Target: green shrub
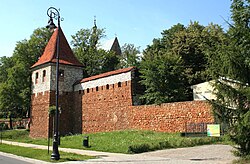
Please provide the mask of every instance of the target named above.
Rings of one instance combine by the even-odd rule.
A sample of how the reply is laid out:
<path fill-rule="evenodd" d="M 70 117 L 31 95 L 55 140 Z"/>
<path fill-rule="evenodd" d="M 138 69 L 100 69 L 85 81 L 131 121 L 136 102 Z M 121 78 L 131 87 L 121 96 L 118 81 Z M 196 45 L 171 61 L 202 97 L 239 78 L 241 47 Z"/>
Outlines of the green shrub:
<path fill-rule="evenodd" d="M 180 145 L 178 146 L 183 147 L 188 147 L 193 146 L 196 142 L 196 138 L 195 138 L 192 140 L 188 138 L 186 139 L 184 139 L 180 141 Z"/>
<path fill-rule="evenodd" d="M 128 151 L 128 153 L 140 153 L 157 150 L 167 149 L 171 148 L 188 147 L 196 146 L 201 145 L 208 144 L 217 143 L 220 141 L 222 141 L 222 138 L 218 137 L 205 137 L 203 138 L 181 138 L 175 139 L 175 138 L 169 141 L 165 141 L 157 142 L 146 144 L 145 143 L 141 144 L 133 145 L 129 146 Z"/>
<path fill-rule="evenodd" d="M 159 147 L 160 149 L 173 148 L 173 146 L 167 141 L 163 141 L 165 142 L 159 142 Z"/>
<path fill-rule="evenodd" d="M 56 112 L 56 106 L 52 105 L 54 106 L 50 106 L 49 109 L 49 111 L 48 112 L 50 116 L 54 116 Z"/>
<path fill-rule="evenodd" d="M 8 130 L 9 129 L 8 124 L 4 123 L 3 121 L 1 124 L 0 122 L 0 130 Z"/>
<path fill-rule="evenodd" d="M 5 139 L 14 139 L 25 138 L 23 137 L 27 138 L 29 134 L 30 133 L 26 130 L 9 130 L 5 131 L 2 135 L 2 138 Z"/>
<path fill-rule="evenodd" d="M 128 152 L 131 153 L 139 153 L 151 151 L 150 149 L 150 145 L 148 144 L 142 144 L 138 145 L 133 145 L 129 146 Z"/>

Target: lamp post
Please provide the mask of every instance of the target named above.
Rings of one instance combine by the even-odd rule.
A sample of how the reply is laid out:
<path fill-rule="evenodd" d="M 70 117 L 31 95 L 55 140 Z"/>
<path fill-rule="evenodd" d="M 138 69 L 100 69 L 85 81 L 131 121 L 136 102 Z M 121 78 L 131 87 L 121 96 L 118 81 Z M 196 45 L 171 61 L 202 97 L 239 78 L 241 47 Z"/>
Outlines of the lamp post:
<path fill-rule="evenodd" d="M 58 143 L 59 131 L 58 127 L 59 121 L 59 116 L 58 118 L 59 112 L 58 98 L 59 96 L 59 48 L 60 50 L 59 43 L 59 33 L 57 36 L 57 42 L 56 47 L 57 45 L 56 52 L 56 111 L 54 121 L 54 128 L 53 145 L 53 151 L 51 155 L 51 159 L 54 160 L 58 160 L 60 159 L 60 155 L 58 149 Z M 50 28 L 48 29 L 53 30 L 57 27 L 56 26 L 53 22 L 53 18 L 55 18 L 58 22 L 58 30 L 60 30 L 60 15 L 59 11 L 55 8 L 53 7 L 49 7 L 47 11 L 47 15 L 49 16 L 48 26 L 47 24 L 46 28 Z"/>

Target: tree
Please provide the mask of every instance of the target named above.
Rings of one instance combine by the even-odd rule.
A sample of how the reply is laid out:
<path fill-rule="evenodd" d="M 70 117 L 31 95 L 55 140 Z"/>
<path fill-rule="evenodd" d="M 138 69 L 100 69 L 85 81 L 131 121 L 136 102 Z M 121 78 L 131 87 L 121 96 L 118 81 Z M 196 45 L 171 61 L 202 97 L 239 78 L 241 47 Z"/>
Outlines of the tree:
<path fill-rule="evenodd" d="M 12 57 L 7 57 L 3 56 L 5 57 L 0 57 L 0 84 L 6 81 L 8 77 L 8 69 L 14 66 L 14 63 Z"/>
<path fill-rule="evenodd" d="M 9 112 L 12 116 L 19 117 L 26 115 L 30 108 L 31 82 L 31 73 L 30 68 L 37 60 L 39 56 L 41 56 L 48 41 L 51 35 L 48 29 L 43 28 L 39 28 L 34 31 L 29 40 L 25 40 L 17 42 L 14 52 L 12 57 L 8 58 L 1 58 L 2 62 L 1 61 L 0 71 L 4 75 L 0 75 L 0 79 L 3 78 L 0 82 L 0 108 L 2 111 Z"/>
<path fill-rule="evenodd" d="M 207 61 L 207 65 L 206 74 L 209 75 L 209 79 L 217 79 L 224 76 L 224 75 L 220 73 L 222 71 L 219 71 L 225 69 L 222 64 L 223 61 L 227 60 L 227 58 L 222 59 L 220 54 L 224 51 L 225 47 L 229 44 L 230 41 L 227 33 L 223 31 L 223 30 L 220 26 L 212 24 L 208 25 L 203 31 L 203 37 L 207 38 L 205 43 L 203 43 L 204 45 L 205 53 Z"/>
<path fill-rule="evenodd" d="M 204 77 L 206 65 L 206 61 L 205 52 L 201 45 L 204 41 L 202 34 L 202 32 L 205 27 L 198 24 L 198 22 L 191 23 L 186 27 L 181 24 L 175 25 L 169 29 L 162 31 L 162 38 L 154 39 L 152 45 L 147 47 L 144 53 L 143 59 L 141 63 L 142 82 L 151 94 L 146 94 L 149 96 L 143 97 L 151 101 L 147 102 L 153 103 L 157 103 L 151 100 L 150 95 L 154 95 L 155 90 L 149 88 L 153 87 L 148 83 L 144 83 L 148 80 L 146 78 L 150 79 L 149 75 L 145 75 L 145 72 L 150 71 L 154 74 L 158 72 L 166 71 L 164 76 L 154 77 L 159 81 L 165 84 L 166 89 L 171 90 L 171 88 L 176 91 L 176 88 L 182 88 L 177 91 L 173 92 L 164 92 L 161 96 L 166 98 L 161 100 L 166 100 L 166 102 L 186 100 L 192 100 L 192 93 L 191 86 L 198 83 L 202 82 L 206 80 Z M 154 71 L 147 67 L 153 63 L 157 60 L 157 65 L 162 65 L 174 67 L 176 68 L 168 72 L 165 66 L 164 70 L 160 70 L 164 67 L 159 67 Z M 177 82 L 176 80 L 171 80 L 172 76 L 169 75 L 179 75 L 181 82 Z M 158 61 L 159 57 L 166 59 L 164 60 Z M 175 82 L 175 85 L 171 84 Z M 173 97 L 170 100 L 169 97 Z M 164 91 L 163 87 L 161 90 Z"/>
<path fill-rule="evenodd" d="M 135 47 L 135 45 L 133 44 L 124 44 L 121 49 L 123 50 L 121 50 L 122 52 L 120 62 L 120 66 L 121 68 L 125 68 L 133 66 L 139 67 L 140 58 L 139 56 L 140 52 L 139 47 Z"/>
<path fill-rule="evenodd" d="M 177 56 L 171 54 L 165 53 L 167 54 L 160 54 L 158 55 L 154 54 L 154 57 L 152 61 L 148 60 L 146 60 L 142 61 L 141 67 L 141 71 L 140 71 L 142 75 L 141 78 L 143 79 L 141 82 L 146 88 L 145 94 L 141 97 L 146 101 L 146 104 L 154 104 L 152 103 L 159 104 L 165 102 L 181 101 L 186 99 L 185 93 L 184 80 L 185 78 L 183 73 L 182 60 Z"/>
<path fill-rule="evenodd" d="M 222 124 L 226 124 L 228 129 L 229 134 L 234 142 L 239 146 L 238 151 L 241 156 L 250 155 L 250 88 L 249 86 L 250 78 L 249 74 L 250 70 L 250 27 L 249 23 L 250 19 L 250 2 L 243 0 L 233 0 L 231 6 L 231 14 L 232 22 L 227 33 L 228 41 L 223 44 L 218 44 L 216 49 L 208 52 L 209 62 L 209 71 L 214 79 L 216 80 L 215 87 L 216 94 L 217 98 L 213 103 L 213 107 L 216 115 L 219 120 Z"/>
<path fill-rule="evenodd" d="M 140 64 L 141 82 L 146 88 L 145 94 L 141 98 L 148 104 L 154 104 L 154 103 L 158 104 L 166 102 L 181 101 L 187 99 L 185 88 L 185 75 L 182 73 L 184 72 L 183 61 L 178 55 L 173 53 L 172 49 L 173 45 L 173 41 L 176 34 L 184 29 L 184 25 L 178 24 L 169 29 L 162 32 L 162 38 L 156 39 L 153 40 L 153 44 L 147 47 L 143 54 L 142 60 Z"/>
<path fill-rule="evenodd" d="M 84 72 L 84 76 L 87 77 L 102 73 L 107 71 L 111 71 L 114 70 L 119 62 L 118 58 L 113 51 L 105 51 L 102 49 L 98 49 L 98 45 L 101 38 L 105 37 L 105 34 L 104 29 L 97 29 L 95 25 L 92 29 L 82 29 L 78 31 L 75 35 L 72 35 L 72 39 L 73 39 L 71 43 L 73 45 L 73 49 L 74 53 L 78 59 L 84 66 L 83 70 Z"/>
<path fill-rule="evenodd" d="M 176 37 L 176 34 L 180 32 L 185 30 L 186 29 L 185 26 L 179 23 L 175 25 L 174 25 L 169 29 L 165 30 L 160 34 L 162 34 L 162 38 L 160 39 L 162 47 L 161 45 L 160 48 L 163 50 L 171 50 L 173 47 L 173 41 Z"/>
<path fill-rule="evenodd" d="M 24 106 L 23 101 L 24 101 L 23 97 L 24 91 L 19 89 L 23 88 L 22 87 L 23 81 L 25 79 L 19 78 L 18 79 L 18 75 L 22 76 L 24 72 L 23 71 L 23 70 L 16 65 L 12 66 L 14 67 L 7 68 L 7 78 L 5 82 L 0 83 L 0 108 L 2 113 L 4 113 L 4 115 L 9 117 L 10 121 L 10 127 L 12 130 L 12 117 L 22 117 L 24 113 L 25 114 L 23 110 Z"/>
<path fill-rule="evenodd" d="M 179 55 L 183 60 L 183 65 L 186 69 L 184 70 L 188 80 L 188 85 L 192 85 L 203 82 L 207 79 L 203 78 L 205 72 L 206 64 L 207 63 L 202 43 L 204 43 L 205 39 L 202 35 L 202 31 L 203 31 L 205 27 L 201 25 L 200 26 L 198 22 L 192 22 L 183 30 L 182 30 L 175 34 L 175 38 L 173 40 L 172 44 L 172 48 L 173 52 Z"/>

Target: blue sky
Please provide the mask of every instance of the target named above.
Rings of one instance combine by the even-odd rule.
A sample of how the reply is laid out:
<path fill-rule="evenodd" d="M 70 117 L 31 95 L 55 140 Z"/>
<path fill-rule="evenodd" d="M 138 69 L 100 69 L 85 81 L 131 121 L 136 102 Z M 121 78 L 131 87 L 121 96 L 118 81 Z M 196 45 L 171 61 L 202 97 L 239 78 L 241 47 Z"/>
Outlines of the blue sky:
<path fill-rule="evenodd" d="M 178 23 L 184 24 L 186 26 L 192 21 L 199 21 L 200 24 L 207 25 L 212 22 L 220 25 L 226 29 L 227 25 L 223 19 L 229 20 L 230 16 L 230 0 L 69 0 L 4 0 L 0 0 L 0 18 L 1 22 L 0 37 L 0 56 L 11 56 L 17 42 L 30 37 L 34 29 L 46 26 L 48 21 L 47 10 L 51 5 L 56 8 L 60 8 L 60 13 L 64 20 L 61 24 L 61 26 L 69 42 L 71 41 L 71 35 L 73 35 L 82 28 L 91 28 L 93 25 L 94 16 L 96 16 L 98 28 L 105 28 L 107 39 L 111 39 L 117 36 L 121 46 L 126 43 L 131 43 L 138 47 L 139 45 L 142 51 L 146 46 L 151 44 L 153 39 L 161 37 L 161 32 Z"/>

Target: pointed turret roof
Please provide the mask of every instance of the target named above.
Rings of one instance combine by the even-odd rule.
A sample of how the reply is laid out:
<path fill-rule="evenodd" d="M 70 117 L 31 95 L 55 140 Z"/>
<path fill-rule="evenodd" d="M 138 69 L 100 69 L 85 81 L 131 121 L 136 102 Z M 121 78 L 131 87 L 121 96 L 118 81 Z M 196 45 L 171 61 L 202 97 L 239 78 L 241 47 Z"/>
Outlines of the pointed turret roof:
<path fill-rule="evenodd" d="M 115 37 L 114 41 L 110 50 L 114 51 L 116 54 L 117 55 L 121 55 L 121 50 L 117 37 Z"/>
<path fill-rule="evenodd" d="M 60 64 L 64 64 L 82 67 L 83 66 L 78 60 L 73 53 L 69 45 L 63 32 L 61 28 L 57 28 L 54 32 L 45 48 L 45 49 L 42 55 L 39 59 L 31 68 L 33 68 L 40 65 L 48 63 L 56 63 L 57 45 L 57 39 L 59 35 L 59 62 Z"/>
<path fill-rule="evenodd" d="M 103 49 L 107 51 L 114 51 L 116 55 L 121 55 L 121 50 L 118 39 L 117 37 L 114 38 L 103 42 L 103 43 L 99 48 Z"/>

